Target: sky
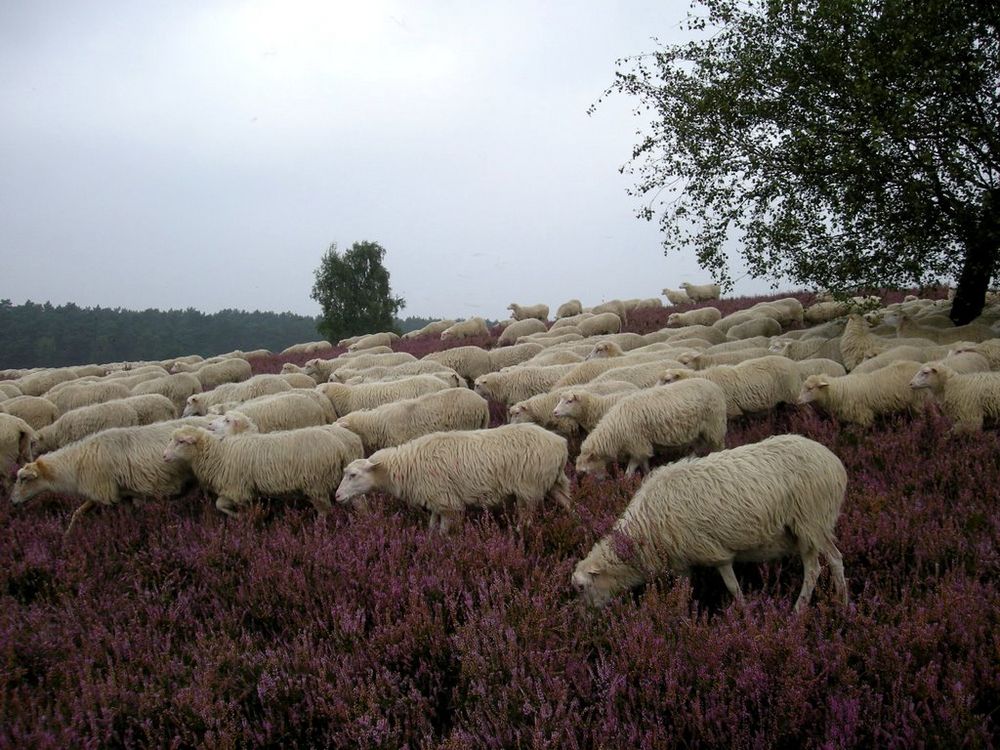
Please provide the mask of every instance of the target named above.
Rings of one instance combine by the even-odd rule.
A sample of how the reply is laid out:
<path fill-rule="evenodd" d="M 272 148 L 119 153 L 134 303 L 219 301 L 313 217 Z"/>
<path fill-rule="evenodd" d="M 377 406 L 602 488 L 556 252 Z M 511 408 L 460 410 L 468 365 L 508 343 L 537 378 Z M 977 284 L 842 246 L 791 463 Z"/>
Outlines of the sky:
<path fill-rule="evenodd" d="M 345 251 L 356 241 L 375 241 L 384 246 L 393 292 L 408 302 L 400 316 L 505 318 L 509 302 L 557 304 L 574 297 L 591 306 L 607 299 L 658 296 L 663 287 L 710 280 L 690 252 L 664 256 L 657 224 L 635 218 L 640 201 L 625 192 L 634 179 L 620 173 L 645 122 L 631 113 L 634 103 L 620 96 L 605 100 L 591 116 L 586 112 L 613 80 L 616 59 L 653 50 L 657 39 L 679 42 L 688 2 L 618 2 L 319 0 L 100 2 L 34 0 L 0 7 L 0 298 L 132 308 L 260 309 L 314 315 L 321 311 L 309 295 L 319 260 L 332 242 Z M 768 283 L 744 278 L 736 293 L 763 293 Z"/>

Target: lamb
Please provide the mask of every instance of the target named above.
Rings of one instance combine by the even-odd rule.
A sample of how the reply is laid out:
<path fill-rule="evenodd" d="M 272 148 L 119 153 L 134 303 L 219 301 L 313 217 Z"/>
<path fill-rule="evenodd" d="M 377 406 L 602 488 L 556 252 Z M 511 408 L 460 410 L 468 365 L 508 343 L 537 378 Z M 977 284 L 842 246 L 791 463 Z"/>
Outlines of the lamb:
<path fill-rule="evenodd" d="M 10 499 L 16 506 L 46 491 L 82 496 L 85 501 L 73 514 L 66 532 L 67 536 L 77 519 L 97 504 L 114 505 L 124 496 L 140 498 L 179 496 L 194 478 L 186 466 L 163 464 L 162 451 L 172 431 L 188 420 L 179 420 L 145 426 L 107 429 L 41 457 L 21 468 Z"/>
<path fill-rule="evenodd" d="M 0 411 L 22 419 L 30 425 L 35 431 L 52 424 L 59 416 L 59 412 L 56 406 L 45 397 L 33 396 L 20 396 L 0 402 Z"/>
<path fill-rule="evenodd" d="M 485 399 L 470 390 L 454 388 L 387 404 L 371 410 L 354 411 L 340 418 L 337 423 L 357 434 L 361 439 L 366 454 L 385 448 L 397 446 L 429 433 L 456 430 L 487 429 L 490 419 L 488 403 Z"/>
<path fill-rule="evenodd" d="M 920 368 L 912 378 L 909 386 L 915 391 L 930 390 L 941 405 L 943 413 L 953 422 L 952 433 L 978 432 L 983 429 L 984 417 L 994 421 L 1000 419 L 1000 372 L 960 374 L 943 363 L 929 363 Z"/>
<path fill-rule="evenodd" d="M 175 420 L 178 416 L 178 410 L 171 400 L 160 394 L 153 393 L 127 397 L 120 401 L 135 410 L 137 415 L 137 425 L 146 425 L 162 421 Z"/>
<path fill-rule="evenodd" d="M 663 371 L 659 383 L 663 385 L 690 378 L 704 378 L 719 385 L 726 397 L 727 417 L 767 412 L 783 403 L 796 404 L 801 384 L 801 376 L 794 362 L 783 357 L 769 356 L 746 361 L 732 366 L 716 366 L 698 372 L 676 368 Z"/>
<path fill-rule="evenodd" d="M 601 395 L 616 393 L 636 392 L 638 388 L 630 383 L 618 381 L 607 381 L 600 383 L 594 383 L 583 386 L 559 389 L 540 394 L 514 404 L 508 411 L 509 422 L 513 424 L 522 423 L 534 423 L 546 429 L 568 437 L 579 431 L 577 421 L 555 415 L 553 411 L 564 393 L 575 390 Z"/>
<path fill-rule="evenodd" d="M 542 333 L 547 331 L 546 325 L 543 321 L 536 318 L 527 318 L 523 320 L 519 320 L 506 327 L 497 340 L 497 346 L 505 346 L 515 344 L 520 337 L 536 333 Z"/>
<path fill-rule="evenodd" d="M 325 515 L 331 508 L 330 498 L 341 481 L 344 466 L 362 456 L 360 440 L 347 438 L 343 429 L 336 426 L 325 426 L 262 434 L 249 433 L 220 440 L 215 438 L 210 431 L 199 427 L 182 427 L 174 431 L 163 455 L 164 462 L 189 464 L 200 486 L 217 496 L 216 508 L 229 515 L 237 515 L 240 507 L 256 497 L 303 495 L 309 499 L 319 515 Z"/>
<path fill-rule="evenodd" d="M 203 390 L 200 380 L 193 374 L 184 372 L 157 378 L 140 383 L 134 386 L 131 391 L 132 395 L 159 394 L 169 398 L 178 411 L 182 411 L 188 397 Z"/>
<path fill-rule="evenodd" d="M 704 370 L 714 366 L 723 365 L 732 365 L 749 360 L 771 355 L 769 350 L 761 348 L 750 348 L 746 349 L 726 352 L 721 352 L 711 355 L 696 351 L 686 352 L 678 356 L 677 360 L 684 366 L 696 370 Z"/>
<path fill-rule="evenodd" d="M 541 321 L 547 320 L 549 312 L 548 306 L 544 304 L 530 305 L 520 305 L 516 303 L 511 303 L 506 308 L 512 312 L 512 318 L 516 321 L 522 321 L 531 318 L 535 318 Z"/>
<path fill-rule="evenodd" d="M 753 337 L 769 337 L 781 334 L 781 324 L 776 320 L 772 318 L 756 318 L 733 326 L 728 331 L 727 336 L 734 341 L 746 339 Z"/>
<path fill-rule="evenodd" d="M 479 317 L 472 317 L 454 324 L 440 333 L 440 337 L 442 341 L 458 340 L 477 337 L 489 337 L 489 332 L 488 327 L 483 319 Z"/>
<path fill-rule="evenodd" d="M 779 435 L 751 444 L 659 468 L 647 477 L 609 534 L 596 543 L 587 556 L 576 565 L 571 584 L 591 606 L 601 607 L 620 591 L 636 586 L 665 570 L 686 575 L 692 566 L 715 566 L 736 602 L 744 601 L 732 566 L 734 562 L 757 562 L 798 554 L 803 560 L 804 580 L 794 608 L 799 612 L 808 604 L 821 571 L 818 557 L 822 555 L 830 567 L 838 600 L 845 607 L 849 601 L 842 556 L 836 545 L 835 528 L 845 496 L 847 475 L 841 460 L 823 445 L 798 435 Z"/>
<path fill-rule="evenodd" d="M 704 307 L 683 312 L 671 313 L 668 318 L 667 325 L 668 328 L 677 328 L 692 325 L 704 325 L 709 326 L 719 321 L 722 317 L 721 313 L 716 307 Z"/>
<path fill-rule="evenodd" d="M 499 372 L 491 372 L 480 376 L 474 382 L 474 389 L 479 395 L 502 403 L 508 406 L 549 390 L 566 374 L 578 365 L 554 365 L 542 367 L 520 366 L 509 368 Z"/>
<path fill-rule="evenodd" d="M 381 346 L 390 346 L 399 339 L 398 335 L 392 332 L 379 332 L 364 336 L 347 347 L 348 351 L 353 352 L 365 350 Z"/>
<path fill-rule="evenodd" d="M 719 299 L 721 293 L 721 289 L 720 285 L 716 284 L 694 285 L 687 282 L 680 284 L 689 298 L 695 302 Z"/>
<path fill-rule="evenodd" d="M 431 375 L 419 375 L 385 383 L 371 383 L 351 386 L 339 383 L 328 383 L 317 386 L 317 390 L 329 399 L 338 417 L 360 409 L 373 409 L 385 404 L 450 388 L 441 380 Z"/>
<path fill-rule="evenodd" d="M 14 384 L 10 382 L 0 382 L 0 401 L 7 399 L 18 397 L 23 395 L 20 389 Z"/>
<path fill-rule="evenodd" d="M 675 290 L 668 288 L 664 288 L 662 291 L 663 296 L 667 297 L 668 301 L 674 306 L 678 306 L 688 304 L 692 302 L 691 298 L 687 294 L 685 290 Z"/>
<path fill-rule="evenodd" d="M 334 413 L 329 403 L 322 405 L 320 401 L 329 401 L 315 391 L 294 391 L 265 396 L 244 402 L 235 407 L 222 407 L 219 413 L 225 415 L 235 410 L 245 415 L 253 422 L 260 432 L 269 432 L 329 424 Z"/>
<path fill-rule="evenodd" d="M 585 388 L 569 387 L 560 390 L 558 398 L 551 411 L 551 417 L 566 420 L 586 433 L 592 432 L 600 421 L 612 407 L 625 397 L 634 394 L 635 391 L 624 390 L 605 393 L 594 392 Z"/>
<path fill-rule="evenodd" d="M 649 461 L 657 450 L 676 449 L 687 451 L 699 443 L 704 443 L 711 451 L 723 448 L 726 431 L 726 398 L 719 385 L 703 379 L 692 379 L 641 391 L 626 397 L 612 407 L 584 441 L 576 465 L 577 472 L 603 475 L 608 463 L 623 457 L 628 459 L 626 474 L 631 476 L 640 466 L 648 471 Z"/>
<path fill-rule="evenodd" d="M 590 311 L 594 316 L 606 313 L 612 313 L 617 315 L 623 325 L 627 320 L 627 310 L 622 300 L 614 299 L 595 306 Z"/>
<path fill-rule="evenodd" d="M 430 529 L 438 527 L 443 534 L 461 523 L 467 507 L 492 507 L 501 505 L 511 496 L 517 500 L 520 521 L 525 524 L 544 497 L 552 499 L 573 515 L 565 466 L 568 456 L 567 440 L 533 424 L 513 424 L 486 430 L 438 432 L 420 437 L 396 447 L 377 451 L 370 458 L 357 460 L 347 466 L 336 497 L 339 502 L 348 502 L 370 491 L 381 490 L 413 506 L 425 508 L 431 512 Z"/>
<path fill-rule="evenodd" d="M 221 362 L 214 363 L 203 366 L 194 373 L 200 382 L 204 391 L 209 391 L 223 384 L 240 382 L 248 379 L 252 376 L 251 365 L 244 359 L 228 359 Z"/>
<path fill-rule="evenodd" d="M 294 390 L 290 384 L 277 375 L 259 375 L 239 383 L 229 383 L 221 385 L 209 392 L 194 394 L 187 399 L 183 416 L 206 415 L 209 407 L 215 404 L 230 401 L 244 401 L 261 396 Z"/>
<path fill-rule="evenodd" d="M 451 319 L 445 319 L 432 322 L 419 329 L 405 333 L 402 337 L 404 339 L 414 339 L 425 336 L 439 336 L 442 332 L 456 323 L 456 321 Z"/>
<path fill-rule="evenodd" d="M 473 382 L 479 376 L 493 370 L 491 353 L 479 347 L 473 346 L 462 346 L 431 353 L 425 356 L 423 360 L 439 363 L 452 369 L 469 382 Z"/>
<path fill-rule="evenodd" d="M 30 425 L 20 418 L 6 414 L 0 414 L 0 491 L 6 492 L 10 490 L 12 482 L 11 478 L 15 467 L 32 459 L 31 448 L 32 442 L 36 437 L 36 432 Z"/>
<path fill-rule="evenodd" d="M 577 325 L 581 335 L 585 337 L 606 334 L 613 334 L 621 331 L 622 320 L 620 316 L 610 312 L 604 312 L 580 321 Z"/>
<path fill-rule="evenodd" d="M 137 426 L 140 422 L 136 410 L 122 400 L 82 407 L 71 411 L 61 416 L 53 423 L 39 430 L 32 447 L 33 456 L 60 448 L 94 433 L 113 427 Z"/>
<path fill-rule="evenodd" d="M 877 416 L 906 411 L 913 413 L 923 407 L 925 401 L 923 394 L 910 390 L 909 382 L 921 367 L 921 363 L 902 361 L 891 364 L 872 373 L 851 374 L 840 377 L 831 377 L 823 375 L 811 375 L 804 380 L 798 401 L 799 404 L 815 403 L 819 408 L 842 421 L 870 426 Z"/>
<path fill-rule="evenodd" d="M 558 306 L 556 317 L 557 319 L 561 319 L 580 314 L 582 311 L 582 303 L 577 299 L 572 299 Z"/>

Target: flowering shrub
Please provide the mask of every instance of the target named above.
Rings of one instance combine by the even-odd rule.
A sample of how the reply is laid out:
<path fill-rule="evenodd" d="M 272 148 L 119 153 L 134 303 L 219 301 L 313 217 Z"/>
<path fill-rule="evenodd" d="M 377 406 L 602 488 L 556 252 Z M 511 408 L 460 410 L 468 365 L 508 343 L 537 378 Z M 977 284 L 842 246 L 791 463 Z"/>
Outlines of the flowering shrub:
<path fill-rule="evenodd" d="M 996 744 L 1000 673 L 997 667 L 1000 440 L 995 432 L 946 438 L 947 423 L 934 413 L 883 421 L 870 430 L 841 425 L 806 409 L 787 408 L 762 417 L 733 420 L 727 439 L 728 448 L 787 431 L 801 433 L 830 447 L 843 459 L 851 481 L 837 533 L 853 602 L 847 611 L 836 605 L 827 573 L 821 577 L 812 605 L 798 617 L 790 612 L 803 575 L 798 559 L 735 568 L 748 602 L 735 607 L 715 570 L 697 570 L 690 579 L 663 577 L 595 612 L 580 605 L 568 583 L 574 564 L 613 523 L 639 485 L 640 478 L 572 478 L 579 519 L 547 503 L 531 525 L 519 532 L 507 512 L 471 513 L 463 529 L 445 538 L 427 532 L 426 514 L 381 497 L 366 517 L 338 508 L 320 520 L 306 502 L 268 502 L 235 519 L 221 516 L 197 490 L 178 500 L 99 509 L 82 519 L 68 540 L 61 536 L 76 499 L 52 495 L 22 507 L 0 506 L 0 747 L 278 746 L 412 748 L 767 746 L 841 747 L 988 746 Z M 284 359 L 255 364 L 259 371 L 277 371 Z"/>

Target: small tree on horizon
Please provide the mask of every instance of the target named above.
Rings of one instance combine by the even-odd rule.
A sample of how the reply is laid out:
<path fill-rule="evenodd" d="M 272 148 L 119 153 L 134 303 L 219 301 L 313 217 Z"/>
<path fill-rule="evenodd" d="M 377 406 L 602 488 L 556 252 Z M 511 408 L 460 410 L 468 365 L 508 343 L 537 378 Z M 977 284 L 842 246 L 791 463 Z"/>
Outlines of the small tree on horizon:
<path fill-rule="evenodd" d="M 393 330 L 395 315 L 406 305 L 403 297 L 393 297 L 389 281 L 390 276 L 382 261 L 387 251 L 377 242 L 363 241 L 354 243 L 349 250 L 341 254 L 333 242 L 328 249 L 315 272 L 315 281 L 310 296 L 320 304 L 322 312 L 317 328 L 323 336 L 334 343 L 343 338 L 355 335 Z"/>

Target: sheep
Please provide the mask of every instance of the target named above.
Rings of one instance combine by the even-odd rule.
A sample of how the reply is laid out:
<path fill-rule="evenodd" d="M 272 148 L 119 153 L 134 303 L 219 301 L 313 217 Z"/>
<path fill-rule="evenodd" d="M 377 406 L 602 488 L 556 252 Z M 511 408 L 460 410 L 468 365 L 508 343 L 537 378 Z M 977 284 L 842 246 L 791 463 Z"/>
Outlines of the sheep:
<path fill-rule="evenodd" d="M 491 353 L 479 347 L 473 346 L 462 346 L 430 353 L 421 359 L 428 361 L 436 362 L 452 369 L 469 382 L 473 382 L 479 376 L 493 370 Z"/>
<path fill-rule="evenodd" d="M 588 382 L 586 386 L 596 386 L 610 382 L 624 382 L 643 389 L 655 386 L 665 368 L 683 368 L 679 362 L 669 359 L 665 359 L 638 364 L 615 368 L 599 375 Z"/>
<path fill-rule="evenodd" d="M 844 331 L 840 338 L 840 348 L 844 365 L 849 372 L 866 359 L 871 358 L 890 348 L 905 345 L 924 347 L 934 346 L 935 343 L 925 338 L 904 338 L 886 339 L 872 335 L 864 318 L 856 313 L 852 313 L 848 318 Z"/>
<path fill-rule="evenodd" d="M 257 427 L 260 432 L 269 432 L 328 424 L 334 412 L 329 403 L 321 405 L 322 394 L 293 390 L 293 391 L 265 396 L 243 402 L 235 407 L 223 406 L 219 413 L 224 415 L 236 410 L 247 416 Z M 314 393 L 318 394 L 320 398 L 313 398 Z"/>
<path fill-rule="evenodd" d="M 687 451 L 702 442 L 711 450 L 722 449 L 726 430 L 726 398 L 719 385 L 703 379 L 692 379 L 644 390 L 626 397 L 612 407 L 583 442 L 576 464 L 578 473 L 604 474 L 607 463 L 624 457 L 628 459 L 626 474 L 631 476 L 640 466 L 648 471 L 650 459 L 658 449 L 679 449 Z"/>
<path fill-rule="evenodd" d="M 0 414 L 0 491 L 7 492 L 11 489 L 13 469 L 23 463 L 30 462 L 32 458 L 31 447 L 33 441 L 36 437 L 36 431 L 25 421 L 17 417 L 7 414 Z"/>
<path fill-rule="evenodd" d="M 351 345 L 364 337 L 364 334 L 360 334 L 352 336 L 343 338 L 338 341 L 336 347 L 346 349 Z"/>
<path fill-rule="evenodd" d="M 341 428 L 333 425 L 262 434 L 248 433 L 220 440 L 209 431 L 200 427 L 182 427 L 174 430 L 162 455 L 165 462 L 188 464 L 199 484 L 207 491 L 217 496 L 216 508 L 229 515 L 237 515 L 239 508 L 256 497 L 306 495 L 319 515 L 325 515 L 331 508 L 330 498 L 341 481 L 344 466 L 361 456 L 361 442 Z"/>
<path fill-rule="evenodd" d="M 259 375 L 239 383 L 229 383 L 221 385 L 211 391 L 189 396 L 183 412 L 183 416 L 205 415 L 209 407 L 215 404 L 230 401 L 244 401 L 261 396 L 293 390 L 292 386 L 278 375 Z"/>
<path fill-rule="evenodd" d="M 484 320 L 479 317 L 472 317 L 454 324 L 440 333 L 440 337 L 442 341 L 458 340 L 483 336 L 489 336 L 489 330 Z"/>
<path fill-rule="evenodd" d="M 508 411 L 509 422 L 513 424 L 520 423 L 535 423 L 544 428 L 565 436 L 571 436 L 578 431 L 577 421 L 555 415 L 553 411 L 564 393 L 574 390 L 600 395 L 615 393 L 636 392 L 638 387 L 630 383 L 619 381 L 608 381 L 600 383 L 593 383 L 582 386 L 557 389 L 537 395 L 514 404 Z"/>
<path fill-rule="evenodd" d="M 518 341 L 520 337 L 536 333 L 543 333 L 547 331 L 546 325 L 543 321 L 536 318 L 527 318 L 527 319 L 516 321 L 504 329 L 497 341 L 497 346 L 505 346 L 514 344 Z"/>
<path fill-rule="evenodd" d="M 37 431 L 37 436 L 32 447 L 33 456 L 60 448 L 96 432 L 114 427 L 139 426 L 139 418 L 135 408 L 121 400 L 77 408 L 61 416 L 53 423 Z"/>
<path fill-rule="evenodd" d="M 814 403 L 819 408 L 842 421 L 855 423 L 869 427 L 877 416 L 905 411 L 912 413 L 923 407 L 925 399 L 922 394 L 912 391 L 909 386 L 910 380 L 921 367 L 921 363 L 902 361 L 891 364 L 872 373 L 850 374 L 840 377 L 831 377 L 824 375 L 811 375 L 803 382 L 798 404 Z"/>
<path fill-rule="evenodd" d="M 160 394 L 153 393 L 132 396 L 122 399 L 121 402 L 136 410 L 138 425 L 145 425 L 168 420 L 175 420 L 178 416 L 178 410 L 171 400 Z"/>
<path fill-rule="evenodd" d="M 623 325 L 627 320 L 627 310 L 622 300 L 614 299 L 595 306 L 590 311 L 594 316 L 606 313 L 615 313 L 618 317 Z"/>
<path fill-rule="evenodd" d="M 248 379 L 252 376 L 251 365 L 244 359 L 228 359 L 223 361 L 206 365 L 194 372 L 204 391 L 209 391 L 223 384 L 240 382 Z"/>
<path fill-rule="evenodd" d="M 897 336 L 902 337 L 911 337 L 916 336 L 926 338 L 938 343 L 945 344 L 961 342 L 971 342 L 976 343 L 993 337 L 994 333 L 990 328 L 980 323 L 975 322 L 960 326 L 942 329 L 920 325 L 904 312 L 898 316 L 896 328 Z"/>
<path fill-rule="evenodd" d="M 370 383 L 351 386 L 339 383 L 328 383 L 317 386 L 317 390 L 329 399 L 338 417 L 360 409 L 372 409 L 385 404 L 449 388 L 443 381 L 431 375 L 418 375 L 386 383 Z"/>
<path fill-rule="evenodd" d="M 187 466 L 165 464 L 162 459 L 162 451 L 172 432 L 190 420 L 178 420 L 145 426 L 106 429 L 41 457 L 21 468 L 11 495 L 11 503 L 18 505 L 45 491 L 82 496 L 85 502 L 73 513 L 66 532 L 67 536 L 77 519 L 97 504 L 114 505 L 124 496 L 139 498 L 165 498 L 179 496 L 194 478 Z"/>
<path fill-rule="evenodd" d="M 796 369 L 803 380 L 811 375 L 826 375 L 832 377 L 839 377 L 846 374 L 846 370 L 843 365 L 833 360 L 822 358 L 813 358 L 804 360 L 791 360 Z"/>
<path fill-rule="evenodd" d="M 804 310 L 800 301 L 793 297 L 789 297 L 757 303 L 746 310 L 759 316 L 772 318 L 782 326 L 788 326 L 794 323 L 802 323 L 804 318 Z"/>
<path fill-rule="evenodd" d="M 550 331 L 553 329 L 559 329 L 565 327 L 576 327 L 580 321 L 593 317 L 593 313 L 587 312 L 581 312 L 577 314 L 565 317 L 559 317 L 551 326 Z"/>
<path fill-rule="evenodd" d="M 943 412 L 953 423 L 952 433 L 976 432 L 982 430 L 985 417 L 995 421 L 1000 419 L 1000 373 L 980 373 L 960 374 L 943 363 L 930 363 L 921 367 L 911 378 L 910 387 L 917 393 L 929 388 L 940 404 Z"/>
<path fill-rule="evenodd" d="M 612 334 L 621 331 L 622 318 L 613 312 L 603 312 L 581 321 L 577 324 L 581 335 L 585 337 L 603 334 Z"/>
<path fill-rule="evenodd" d="M 624 351 L 629 351 L 644 346 L 648 343 L 642 335 L 631 332 L 622 332 L 618 333 L 600 335 L 600 341 L 607 341 L 615 343 Z"/>
<path fill-rule="evenodd" d="M 7 399 L 18 397 L 23 395 L 22 391 L 12 382 L 0 382 L 0 401 Z"/>
<path fill-rule="evenodd" d="M 26 375 L 14 381 L 14 385 L 20 389 L 23 395 L 34 396 L 42 396 L 55 385 L 65 381 L 78 379 L 76 373 L 70 368 L 59 368 L 55 369 L 46 369 Z"/>
<path fill-rule="evenodd" d="M 543 351 L 545 347 L 537 343 L 526 342 L 495 349 L 489 351 L 491 370 L 497 371 L 504 368 L 522 364 Z"/>
<path fill-rule="evenodd" d="M 348 346 L 348 351 L 353 352 L 365 350 L 380 346 L 391 346 L 391 344 L 399 339 L 398 335 L 392 332 L 379 332 L 364 336 Z"/>
<path fill-rule="evenodd" d="M 855 367 L 851 372 L 858 374 L 872 372 L 896 361 L 907 361 L 924 362 L 941 358 L 948 355 L 948 347 L 931 347 L 897 346 L 886 349 L 877 355 L 866 359 Z"/>
<path fill-rule="evenodd" d="M 219 438 L 259 433 L 260 429 L 250 417 L 234 408 L 216 417 L 208 424 L 207 429 Z"/>
<path fill-rule="evenodd" d="M 527 336 L 520 337 L 517 343 L 520 345 L 529 343 L 542 345 L 544 347 L 551 347 L 583 340 L 584 338 L 578 331 L 578 329 L 571 330 L 568 327 L 557 330 L 554 335 L 551 330 L 544 334 L 534 334 Z"/>
<path fill-rule="evenodd" d="M 551 410 L 551 418 L 565 420 L 586 433 L 592 432 L 600 421 L 614 405 L 627 396 L 632 395 L 635 391 L 624 390 L 605 393 L 596 392 L 586 387 L 568 387 L 559 390 L 558 398 Z"/>
<path fill-rule="evenodd" d="M 461 524 L 467 506 L 492 507 L 502 505 L 510 496 L 516 499 L 521 523 L 526 523 L 543 498 L 553 499 L 573 515 L 565 466 L 568 456 L 567 440 L 533 424 L 513 424 L 486 430 L 438 432 L 420 437 L 396 447 L 379 450 L 367 459 L 356 460 L 347 466 L 336 496 L 338 502 L 346 503 L 370 491 L 381 490 L 412 505 L 430 510 L 430 529 L 439 528 L 442 534 Z"/>
<path fill-rule="evenodd" d="M 781 333 L 781 324 L 776 320 L 772 318 L 758 318 L 735 325 L 729 329 L 727 336 L 734 341 L 750 339 L 752 337 L 768 337 L 775 336 Z"/>
<path fill-rule="evenodd" d="M 704 370 L 714 366 L 725 365 L 732 365 L 749 360 L 771 355 L 769 349 L 757 348 L 747 349 L 711 354 L 695 351 L 684 352 L 676 358 L 683 366 L 696 370 Z"/>
<path fill-rule="evenodd" d="M 440 320 L 429 323 L 422 328 L 405 333 L 402 338 L 408 340 L 418 338 L 424 336 L 439 336 L 442 332 L 456 323 L 457 321 L 450 319 Z"/>
<path fill-rule="evenodd" d="M 722 316 L 720 311 L 714 307 L 704 307 L 683 312 L 670 313 L 667 322 L 667 328 L 677 328 L 692 325 L 704 325 L 709 326 L 720 320 Z"/>
<path fill-rule="evenodd" d="M 323 340 L 319 341 L 307 342 L 292 345 L 282 350 L 279 356 L 297 355 L 306 354 L 317 354 L 331 350 L 335 347 L 329 341 Z M 342 342 L 337 346 L 348 346 Z"/>
<path fill-rule="evenodd" d="M 847 315 L 851 312 L 851 308 L 848 303 L 840 301 L 820 301 L 811 305 L 804 310 L 803 318 L 805 322 L 813 325 L 830 321 Z"/>
<path fill-rule="evenodd" d="M 59 412 L 57 407 L 45 397 L 35 396 L 19 396 L 7 400 L 0 403 L 0 411 L 22 419 L 30 425 L 33 429 L 38 430 L 51 424 L 59 417 Z"/>
<path fill-rule="evenodd" d="M 974 351 L 967 351 L 959 352 L 951 351 L 947 356 L 940 360 L 941 363 L 950 368 L 959 374 L 968 374 L 980 372 L 989 372 L 991 368 L 986 357 Z"/>
<path fill-rule="evenodd" d="M 484 373 L 474 381 L 474 391 L 482 396 L 502 403 L 508 406 L 549 390 L 566 374 L 578 365 L 554 365 L 541 367 L 523 366 L 512 367 L 499 372 Z"/>
<path fill-rule="evenodd" d="M 559 306 L 555 317 L 559 319 L 577 315 L 582 312 L 582 303 L 577 299 L 572 299 Z"/>
<path fill-rule="evenodd" d="M 828 359 L 843 365 L 843 357 L 840 347 L 840 339 L 811 338 L 800 341 L 784 338 L 772 340 L 768 348 L 769 352 L 797 360 L 814 359 L 819 358 Z"/>
<path fill-rule="evenodd" d="M 728 341 L 718 344 L 714 344 L 702 350 L 702 352 L 710 355 L 725 352 L 737 351 L 752 348 L 769 348 L 771 341 L 770 337 L 764 336 L 754 336 L 748 338 Z"/>
<path fill-rule="evenodd" d="M 584 361 L 583 357 L 576 353 L 562 348 L 554 348 L 539 353 L 523 363 L 528 366 L 543 366 L 567 364 L 575 364 Z"/>
<path fill-rule="evenodd" d="M 695 372 L 676 368 L 665 370 L 661 376 L 659 383 L 663 385 L 690 378 L 704 378 L 719 385 L 726 397 L 727 417 L 767 412 L 782 403 L 793 404 L 797 402 L 802 380 L 795 363 L 785 357 L 769 356 L 750 360 L 730 366 L 722 365 Z"/>
<path fill-rule="evenodd" d="M 961 344 L 955 347 L 955 353 L 974 352 L 986 357 L 991 370 L 1000 370 L 1000 339 L 993 338 L 976 344 Z"/>
<path fill-rule="evenodd" d="M 668 288 L 664 288 L 662 291 L 662 295 L 666 297 L 672 306 L 678 306 L 688 304 L 692 302 L 686 291 L 682 290 L 675 290 Z"/>
<path fill-rule="evenodd" d="M 490 419 L 488 403 L 484 398 L 467 389 L 449 389 L 383 405 L 371 410 L 354 411 L 338 419 L 337 423 L 360 436 L 366 455 L 384 448 L 397 446 L 426 434 L 454 430 L 466 430 L 487 429 Z"/>
<path fill-rule="evenodd" d="M 317 383 L 312 377 L 302 373 L 279 373 L 277 376 L 291 385 L 293 389 L 313 389 Z"/>
<path fill-rule="evenodd" d="M 694 285 L 688 282 L 680 284 L 690 299 L 695 302 L 719 299 L 721 293 L 721 289 L 720 285 L 716 284 Z"/>
<path fill-rule="evenodd" d="M 842 555 L 836 545 L 835 528 L 844 500 L 848 477 L 840 459 L 823 445 L 798 435 L 780 435 L 758 442 L 661 467 L 648 476 L 613 527 L 574 568 L 572 585 L 591 606 L 601 607 L 619 592 L 641 584 L 663 570 L 686 575 L 692 566 L 715 566 L 736 602 L 744 601 L 732 566 L 734 562 L 759 562 L 798 553 L 804 564 L 804 581 L 793 609 L 798 612 L 807 606 L 821 571 L 819 555 L 830 565 L 837 598 L 844 607 L 849 603 Z"/>
<path fill-rule="evenodd" d="M 624 356 L 625 353 L 621 346 L 612 341 L 600 341 L 594 345 L 590 352 L 585 358 L 585 360 L 605 359 Z"/>
<path fill-rule="evenodd" d="M 131 395 L 158 394 L 163 395 L 172 401 L 178 411 L 182 411 L 188 397 L 203 390 L 200 380 L 194 374 L 182 372 L 142 382 L 134 386 L 131 391 Z"/>
<path fill-rule="evenodd" d="M 693 324 L 680 329 L 664 329 L 660 332 L 653 332 L 659 335 L 647 334 L 643 337 L 645 344 L 665 342 L 669 341 L 676 342 L 682 339 L 689 339 L 694 338 L 703 339 L 710 345 L 720 344 L 729 341 L 725 333 L 714 326 L 706 326 L 698 324 Z"/>
<path fill-rule="evenodd" d="M 511 303 L 505 308 L 511 311 L 512 317 L 515 321 L 522 321 L 531 318 L 535 318 L 541 321 L 547 320 L 549 312 L 548 306 L 544 304 L 530 305 L 520 305 L 516 303 Z"/>
<path fill-rule="evenodd" d="M 454 370 L 439 363 L 427 360 L 416 360 L 398 365 L 376 365 L 358 369 L 346 367 L 338 368 L 335 379 L 328 382 L 346 382 L 360 377 L 360 382 L 373 382 L 390 375 L 407 376 L 423 374 L 453 373 L 458 374 Z"/>

